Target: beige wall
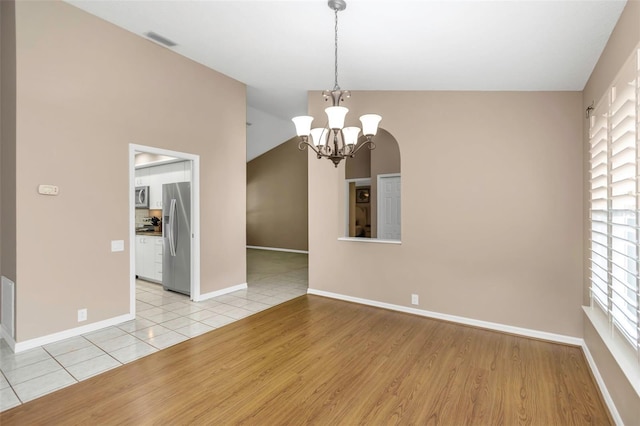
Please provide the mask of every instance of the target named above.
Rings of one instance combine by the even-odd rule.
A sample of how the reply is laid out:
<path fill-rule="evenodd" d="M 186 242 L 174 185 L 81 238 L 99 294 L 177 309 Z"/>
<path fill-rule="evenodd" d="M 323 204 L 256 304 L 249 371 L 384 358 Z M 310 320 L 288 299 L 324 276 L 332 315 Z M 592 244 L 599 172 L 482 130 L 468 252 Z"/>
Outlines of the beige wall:
<path fill-rule="evenodd" d="M 344 171 L 309 156 L 309 182 L 325 182 L 322 186 L 314 185 L 309 197 L 309 238 L 309 288 L 410 307 L 410 293 L 420 294 L 420 309 L 570 336 L 582 336 L 581 298 L 582 294 L 582 127 L 581 92 L 354 92 L 346 106 L 350 108 L 349 119 L 374 110 L 384 116 L 381 125 L 397 139 L 402 157 L 402 245 L 337 241 L 344 231 Z M 321 116 L 323 104 L 320 94 L 312 91 L 309 95 L 310 115 Z"/>
<path fill-rule="evenodd" d="M 345 179 L 367 178 L 371 178 L 371 155 L 372 151 L 367 148 L 363 148 L 360 152 L 357 153 L 355 157 L 351 158 L 347 158 L 345 161 Z"/>
<path fill-rule="evenodd" d="M 618 72 L 640 41 L 640 1 L 630 0 L 627 4 L 583 92 L 582 113 L 593 101 L 597 103 L 603 96 L 613 81 Z M 587 346 L 594 359 L 619 413 L 625 424 L 638 424 L 640 417 L 640 396 L 635 392 L 601 339 L 589 320 L 585 316 L 584 323 L 584 338 Z M 583 212 L 584 222 L 584 235 L 585 259 L 588 258 L 589 240 L 588 213 L 589 201 L 588 184 L 588 121 L 583 118 L 584 140 L 584 208 Z M 584 305 L 589 305 L 589 273 L 586 261 L 584 267 L 583 301 Z"/>
<path fill-rule="evenodd" d="M 298 141 L 295 137 L 247 163 L 247 245 L 308 251 L 307 156 L 298 149 Z"/>
<path fill-rule="evenodd" d="M 17 69 L 17 143 L 16 176 L 18 187 L 15 209 L 17 216 L 17 342 L 23 341 L 128 313 L 130 276 L 128 151 L 130 142 L 200 155 L 201 247 L 201 294 L 246 282 L 245 235 L 245 86 L 140 37 L 114 26 L 62 2 L 17 2 L 16 7 Z M 35 189 L 42 183 L 59 185 L 61 193 L 55 197 L 39 196 Z M 110 253 L 110 240 L 125 240 L 125 252 Z M 76 320 L 78 308 L 88 308 L 88 323 L 78 324 Z"/>

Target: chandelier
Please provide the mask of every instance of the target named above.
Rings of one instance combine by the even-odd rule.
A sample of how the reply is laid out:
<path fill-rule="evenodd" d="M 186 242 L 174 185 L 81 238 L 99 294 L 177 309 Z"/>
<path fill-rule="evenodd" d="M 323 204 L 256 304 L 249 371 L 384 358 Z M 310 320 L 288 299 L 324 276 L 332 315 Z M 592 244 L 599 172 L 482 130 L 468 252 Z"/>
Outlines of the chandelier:
<path fill-rule="evenodd" d="M 311 128 L 311 124 L 315 117 L 310 116 L 299 116 L 292 119 L 295 125 L 297 136 L 301 139 L 298 145 L 299 150 L 305 150 L 308 145 L 317 155 L 317 159 L 326 158 L 332 161 L 336 168 L 342 159 L 352 157 L 364 147 L 366 146 L 371 150 L 376 148 L 372 138 L 377 134 L 378 125 L 382 117 L 375 114 L 366 114 L 360 117 L 362 125 L 362 133 L 365 138 L 358 142 L 361 129 L 357 127 L 344 127 L 345 119 L 349 109 L 340 105 L 340 101 L 350 97 L 350 91 L 341 89 L 338 83 L 338 12 L 346 9 L 346 2 L 342 0 L 329 0 L 328 5 L 335 13 L 335 43 L 334 56 L 335 60 L 334 73 L 335 80 L 333 89 L 323 91 L 322 95 L 326 102 L 331 98 L 332 106 L 325 109 L 328 121 L 326 128 Z M 308 143 L 311 137 L 312 143 Z"/>

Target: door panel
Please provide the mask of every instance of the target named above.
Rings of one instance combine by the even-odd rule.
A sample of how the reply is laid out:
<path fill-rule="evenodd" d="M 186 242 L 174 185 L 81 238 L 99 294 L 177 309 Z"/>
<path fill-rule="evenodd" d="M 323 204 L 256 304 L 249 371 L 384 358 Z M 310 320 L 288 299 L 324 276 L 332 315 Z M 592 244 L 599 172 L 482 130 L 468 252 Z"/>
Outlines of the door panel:
<path fill-rule="evenodd" d="M 382 239 L 401 240 L 401 176 L 378 176 L 378 238 Z"/>

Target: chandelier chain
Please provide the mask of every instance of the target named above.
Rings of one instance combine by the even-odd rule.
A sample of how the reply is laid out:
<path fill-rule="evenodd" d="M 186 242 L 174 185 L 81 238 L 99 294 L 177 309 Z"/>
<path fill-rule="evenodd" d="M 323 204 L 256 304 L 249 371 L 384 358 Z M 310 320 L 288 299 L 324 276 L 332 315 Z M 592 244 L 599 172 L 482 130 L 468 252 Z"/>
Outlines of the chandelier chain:
<path fill-rule="evenodd" d="M 334 51 L 335 67 L 335 73 L 334 90 L 340 90 L 340 88 L 338 82 L 338 8 L 334 9 L 335 17 L 335 47 Z"/>

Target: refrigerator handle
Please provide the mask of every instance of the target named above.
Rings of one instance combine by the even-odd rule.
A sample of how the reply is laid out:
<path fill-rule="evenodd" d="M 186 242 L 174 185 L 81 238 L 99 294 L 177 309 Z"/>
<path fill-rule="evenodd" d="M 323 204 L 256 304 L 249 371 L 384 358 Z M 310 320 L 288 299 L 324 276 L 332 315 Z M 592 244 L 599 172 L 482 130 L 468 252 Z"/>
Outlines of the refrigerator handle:
<path fill-rule="evenodd" d="M 176 224 L 177 226 L 176 219 L 177 207 L 176 203 L 176 199 L 171 199 L 169 213 L 169 243 L 171 256 L 176 256 L 177 235 Z"/>

